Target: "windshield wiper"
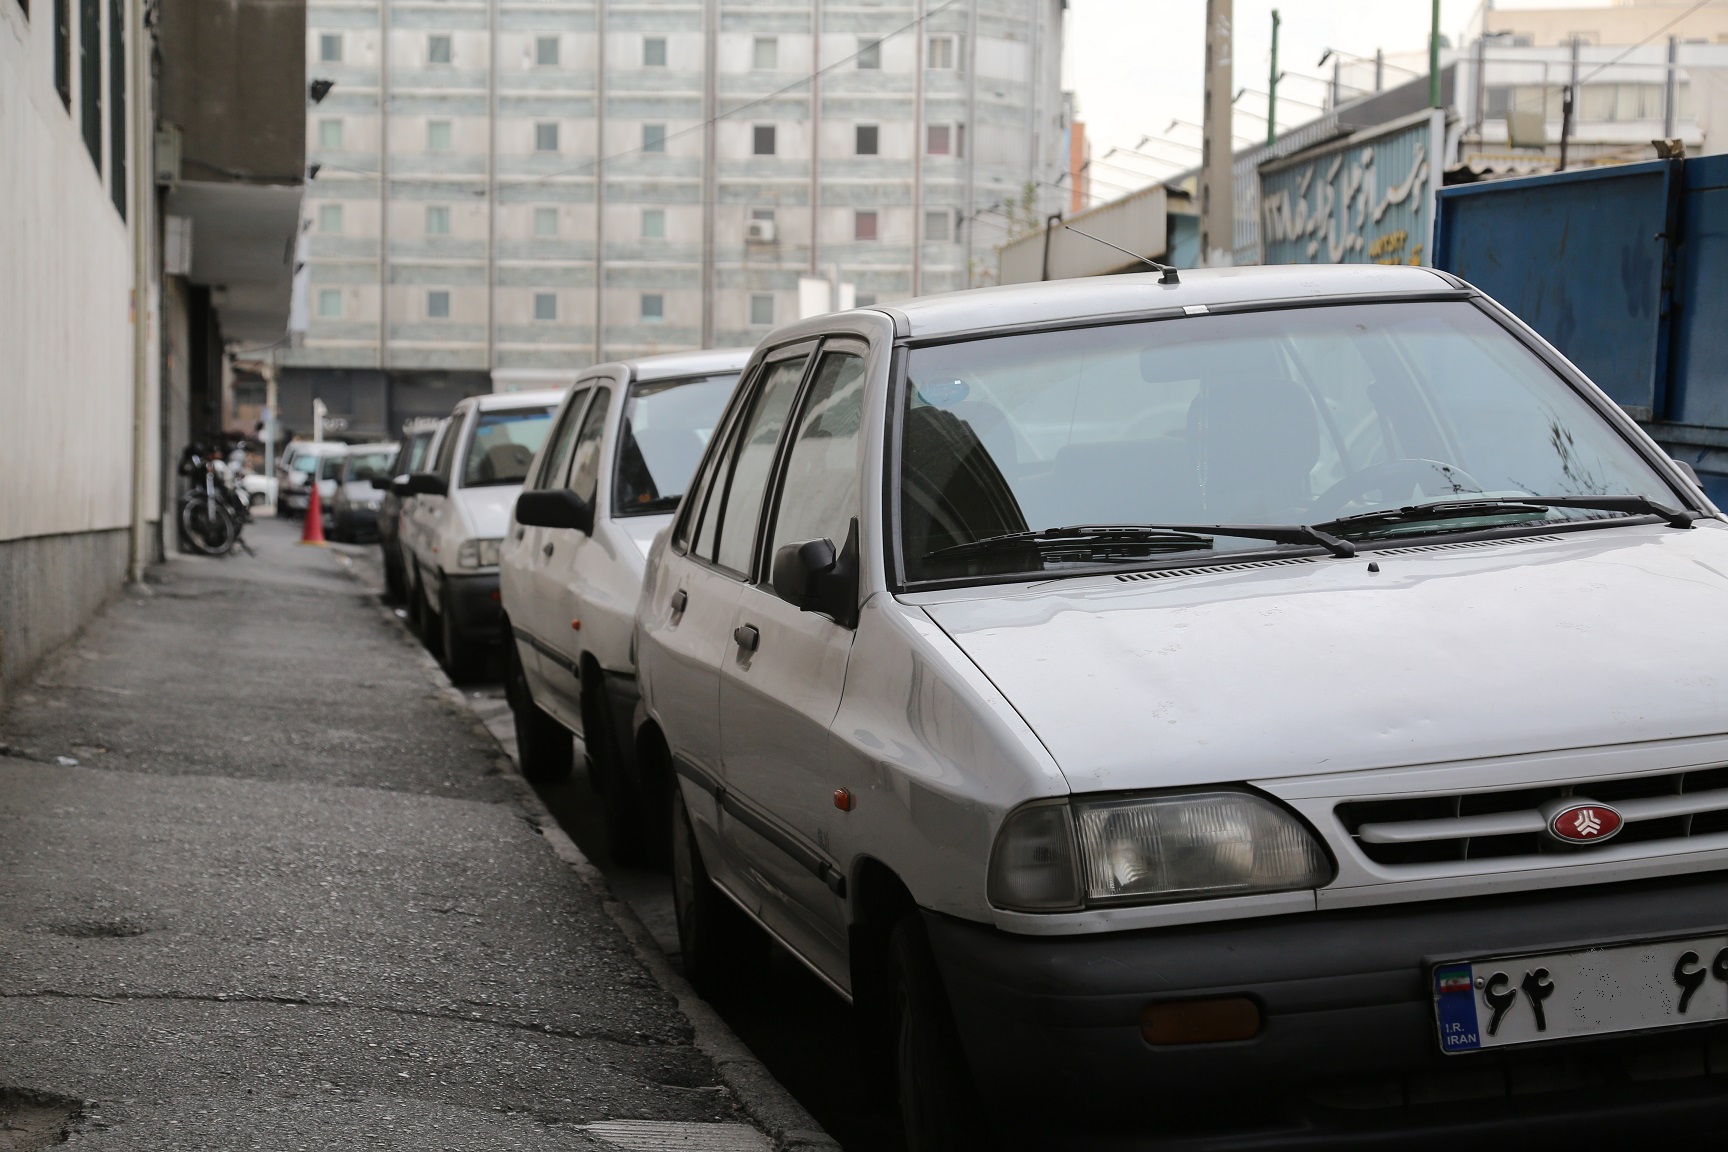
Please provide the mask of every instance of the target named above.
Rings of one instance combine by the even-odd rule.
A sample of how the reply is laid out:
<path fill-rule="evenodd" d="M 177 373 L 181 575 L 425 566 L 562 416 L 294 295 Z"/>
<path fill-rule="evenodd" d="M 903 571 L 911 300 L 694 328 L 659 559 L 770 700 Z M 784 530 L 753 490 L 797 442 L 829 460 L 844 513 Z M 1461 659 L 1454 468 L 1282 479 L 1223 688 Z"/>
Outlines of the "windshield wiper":
<path fill-rule="evenodd" d="M 949 558 L 995 551 L 1032 548 L 1044 553 L 1073 552 L 1095 546 L 1130 544 L 1157 547 L 1164 546 L 1173 551 L 1212 548 L 1214 536 L 1231 536 L 1289 544 L 1317 544 L 1344 558 L 1356 554 L 1353 544 L 1314 527 L 1304 526 L 1215 524 L 1211 525 L 1079 525 L 1012 533 L 961 543 L 927 553 L 925 559 Z"/>
<path fill-rule="evenodd" d="M 1317 528 L 1333 531 L 1382 525 L 1390 526 L 1427 520 L 1439 520 L 1498 515 L 1544 514 L 1554 507 L 1620 512 L 1631 515 L 1656 515 L 1674 527 L 1689 528 L 1702 514 L 1668 507 L 1641 495 L 1621 495 L 1552 496 L 1536 495 L 1507 498 L 1484 498 L 1448 500 L 1354 514 L 1323 522 Z"/>

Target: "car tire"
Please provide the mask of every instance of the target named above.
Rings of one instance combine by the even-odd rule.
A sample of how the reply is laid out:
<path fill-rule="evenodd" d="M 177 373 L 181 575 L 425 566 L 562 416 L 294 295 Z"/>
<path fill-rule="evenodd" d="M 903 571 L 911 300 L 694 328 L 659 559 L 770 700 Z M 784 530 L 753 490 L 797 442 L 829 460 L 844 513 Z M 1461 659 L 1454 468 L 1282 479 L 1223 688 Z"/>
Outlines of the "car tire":
<path fill-rule="evenodd" d="M 769 942 L 765 934 L 713 882 L 703 862 L 692 822 L 680 787 L 673 786 L 670 817 L 671 858 L 675 917 L 684 974 L 699 994 L 709 998 L 735 985 L 746 972 L 759 971 L 766 964 Z"/>
<path fill-rule="evenodd" d="M 586 764 L 592 786 L 600 798 L 609 854 L 618 863 L 641 865 L 656 863 L 641 793 L 619 757 L 613 710 L 603 683 L 603 674 L 595 664 L 584 665 L 581 689 L 581 703 Z"/>
<path fill-rule="evenodd" d="M 572 733 L 535 704 L 514 639 L 505 636 L 506 694 L 514 718 L 520 771 L 533 784 L 557 784 L 568 778 L 574 766 L 574 742 Z"/>
<path fill-rule="evenodd" d="M 955 1026 L 945 990 L 918 911 L 913 911 L 901 919 L 890 935 L 888 954 L 890 1005 L 893 1016 L 893 1045 L 894 1081 L 907 1152 L 954 1152 L 989 1147 L 987 1128 Z"/>
<path fill-rule="evenodd" d="M 480 647 L 461 635 L 457 627 L 447 582 L 442 597 L 437 629 L 440 633 L 439 656 L 446 673 L 453 684 L 466 684 L 478 679 L 483 669 L 485 652 Z"/>

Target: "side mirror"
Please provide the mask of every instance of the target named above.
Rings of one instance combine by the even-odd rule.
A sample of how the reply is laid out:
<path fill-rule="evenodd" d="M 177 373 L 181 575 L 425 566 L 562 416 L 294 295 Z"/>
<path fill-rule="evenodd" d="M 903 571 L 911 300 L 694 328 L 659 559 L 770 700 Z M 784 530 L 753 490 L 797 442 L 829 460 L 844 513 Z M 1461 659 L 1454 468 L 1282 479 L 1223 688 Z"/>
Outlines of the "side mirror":
<path fill-rule="evenodd" d="M 802 609 L 827 615 L 844 627 L 855 627 L 857 622 L 858 568 L 858 524 L 855 518 L 850 525 L 846 541 L 837 552 L 832 542 L 826 538 L 784 545 L 776 551 L 772 564 L 771 583 L 778 597 Z"/>
<path fill-rule="evenodd" d="M 406 474 L 402 474 L 391 479 L 388 484 L 389 490 L 398 497 L 402 497 L 408 494 L 407 489 L 409 476 Z"/>
<path fill-rule="evenodd" d="M 447 494 L 448 486 L 445 479 L 437 473 L 429 472 L 415 472 L 406 476 L 405 495 L 433 495 L 442 496 Z"/>
<path fill-rule="evenodd" d="M 1671 457 L 1673 461 L 1678 467 L 1694 485 L 1703 488 L 1698 475 L 1692 464 L 1687 461 Z"/>
<path fill-rule="evenodd" d="M 520 525 L 577 530 L 585 534 L 592 534 L 594 523 L 594 509 L 592 503 L 584 501 L 570 489 L 524 490 L 518 498 L 515 508 L 515 519 Z"/>

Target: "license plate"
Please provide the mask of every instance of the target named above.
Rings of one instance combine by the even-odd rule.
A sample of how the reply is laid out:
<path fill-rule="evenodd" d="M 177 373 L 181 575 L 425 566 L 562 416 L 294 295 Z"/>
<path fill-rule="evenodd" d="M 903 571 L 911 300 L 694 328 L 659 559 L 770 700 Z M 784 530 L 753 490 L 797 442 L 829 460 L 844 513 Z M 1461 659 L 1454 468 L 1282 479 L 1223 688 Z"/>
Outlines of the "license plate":
<path fill-rule="evenodd" d="M 1432 971 L 1432 989 L 1442 1051 L 1457 1053 L 1550 1040 L 1593 1036 L 1728 1019 L 1728 935 L 1592 948 L 1564 953 L 1439 964 Z"/>

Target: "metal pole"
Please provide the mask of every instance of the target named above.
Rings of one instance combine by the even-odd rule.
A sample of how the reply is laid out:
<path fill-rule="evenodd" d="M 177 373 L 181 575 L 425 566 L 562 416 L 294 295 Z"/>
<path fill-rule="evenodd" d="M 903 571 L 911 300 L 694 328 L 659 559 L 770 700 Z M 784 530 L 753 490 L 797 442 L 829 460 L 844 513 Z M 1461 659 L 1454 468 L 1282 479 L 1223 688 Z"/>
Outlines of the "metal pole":
<path fill-rule="evenodd" d="M 1336 110 L 1341 101 L 1341 60 L 1335 56 L 1330 88 L 1330 109 Z"/>
<path fill-rule="evenodd" d="M 926 147 L 925 73 L 928 49 L 928 33 L 925 25 L 926 15 L 926 0 L 917 0 L 916 10 L 915 61 L 915 121 L 912 192 L 914 208 L 912 231 L 911 296 L 916 297 L 921 294 L 924 186 L 923 158 Z"/>
<path fill-rule="evenodd" d="M 1487 35 L 1483 34 L 1477 39 L 1475 57 L 1475 73 L 1472 86 L 1474 107 L 1472 118 L 1475 138 L 1480 142 L 1485 121 L 1485 100 L 1486 96 L 1485 73 Z"/>
<path fill-rule="evenodd" d="M 1279 11 L 1274 8 L 1271 13 L 1272 24 L 1271 47 L 1271 59 L 1268 88 L 1267 144 L 1269 148 L 1275 143 L 1276 137 L 1277 88 L 1279 79 L 1278 60 L 1278 50 L 1279 30 L 1281 21 Z"/>
<path fill-rule="evenodd" d="M 1571 40 L 1570 74 L 1569 82 L 1563 91 L 1562 110 L 1562 122 L 1558 171 L 1566 171 L 1568 164 L 1569 140 L 1572 129 L 1578 84 L 1580 37 L 1574 36 Z"/>
<path fill-rule="evenodd" d="M 497 72 L 499 16 L 499 0 L 488 0 L 487 8 L 488 28 L 487 104 L 488 112 L 488 126 L 485 205 L 487 217 L 485 268 L 487 289 L 486 312 L 486 367 L 489 379 L 496 366 L 496 262 L 497 126 Z"/>
<path fill-rule="evenodd" d="M 378 0 L 379 46 L 378 97 L 378 178 L 379 224 L 378 267 L 379 292 L 378 365 L 381 370 L 388 370 L 389 312 L 389 200 L 388 196 L 389 176 L 389 33 L 388 0 Z"/>
<path fill-rule="evenodd" d="M 1207 0 L 1206 63 L 1204 98 L 1204 132 L 1201 177 L 1201 222 L 1200 254 L 1203 265 L 1228 266 L 1233 260 L 1233 154 L 1232 21 L 1233 0 Z"/>
<path fill-rule="evenodd" d="M 966 143 L 964 159 L 965 169 L 965 216 L 961 224 L 964 230 L 965 287 L 973 287 L 973 265 L 974 237 L 977 217 L 975 160 L 978 145 L 977 124 L 977 52 L 979 0 L 970 0 L 965 51 L 967 74 L 966 119 L 965 131 L 970 138 Z"/>
<path fill-rule="evenodd" d="M 1382 48 L 1377 48 L 1375 58 L 1375 92 L 1383 91 L 1384 83 L 1384 54 Z"/>
<path fill-rule="evenodd" d="M 1663 136 L 1665 140 L 1672 140 L 1676 134 L 1677 54 L 1678 36 L 1669 35 L 1668 40 L 1664 101 L 1664 121 Z"/>
<path fill-rule="evenodd" d="M 128 565 L 128 580 L 135 583 L 143 580 L 148 537 L 147 474 L 148 441 L 145 408 L 149 398 L 149 331 L 153 266 L 151 243 L 157 216 L 156 208 L 153 117 L 149 46 L 142 0 L 126 4 L 126 20 L 131 38 L 130 67 L 132 75 L 132 203 L 133 275 L 132 305 L 133 337 L 131 504 Z M 169 446 L 165 443 L 160 445 L 165 457 Z"/>
<path fill-rule="evenodd" d="M 1441 107 L 1440 48 L 1440 0 L 1432 0 L 1431 11 L 1431 27 L 1429 41 L 1429 107 L 1437 109 Z"/>
<path fill-rule="evenodd" d="M 594 171 L 595 230 L 594 249 L 594 327 L 593 340 L 595 364 L 604 363 L 605 290 L 604 286 L 605 266 L 604 254 L 605 234 L 604 160 L 606 153 L 606 64 L 607 0 L 596 0 L 596 96 L 595 105 L 596 127 L 596 157 Z"/>
<path fill-rule="evenodd" d="M 704 121 L 702 182 L 702 272 L 701 337 L 704 348 L 715 346 L 715 338 L 717 155 L 717 74 L 718 0 L 705 0 L 703 8 L 704 29 L 703 104 Z"/>
<path fill-rule="evenodd" d="M 822 0 L 812 0 L 812 55 L 809 120 L 810 126 L 810 181 L 809 268 L 812 279 L 820 276 L 820 231 L 819 226 L 820 206 L 821 106 L 821 44 L 823 9 Z"/>

